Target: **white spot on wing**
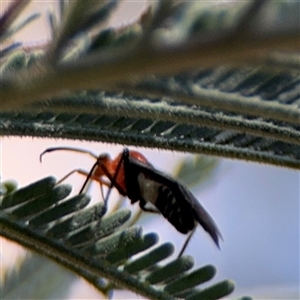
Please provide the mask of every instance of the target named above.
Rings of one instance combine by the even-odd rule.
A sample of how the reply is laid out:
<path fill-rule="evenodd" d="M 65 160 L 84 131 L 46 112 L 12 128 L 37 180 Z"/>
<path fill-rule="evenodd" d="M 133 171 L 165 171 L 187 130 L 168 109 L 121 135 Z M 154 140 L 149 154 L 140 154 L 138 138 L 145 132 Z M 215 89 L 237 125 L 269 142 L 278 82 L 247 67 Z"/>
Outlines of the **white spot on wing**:
<path fill-rule="evenodd" d="M 152 203 L 154 205 L 155 205 L 157 197 L 158 197 L 158 188 L 162 185 L 157 182 L 145 177 L 145 175 L 141 173 L 138 176 L 138 182 L 140 187 L 141 195 L 145 201 Z"/>

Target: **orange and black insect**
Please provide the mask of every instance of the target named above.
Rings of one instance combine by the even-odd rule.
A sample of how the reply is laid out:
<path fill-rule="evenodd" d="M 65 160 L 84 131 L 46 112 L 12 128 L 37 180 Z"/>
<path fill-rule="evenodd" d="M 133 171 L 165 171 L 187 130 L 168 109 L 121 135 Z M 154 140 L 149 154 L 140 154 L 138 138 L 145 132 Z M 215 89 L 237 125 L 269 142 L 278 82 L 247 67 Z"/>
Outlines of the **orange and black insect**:
<path fill-rule="evenodd" d="M 80 191 L 81 194 L 89 180 L 95 180 L 101 185 L 107 185 L 109 189 L 104 201 L 107 202 L 111 188 L 115 187 L 121 195 L 126 196 L 130 199 L 131 204 L 138 202 L 141 209 L 148 212 L 159 212 L 181 233 L 189 235 L 179 255 L 180 257 L 185 249 L 196 228 L 198 223 L 206 230 L 219 248 L 219 239 L 221 235 L 218 228 L 212 218 L 197 200 L 193 194 L 182 184 L 170 176 L 154 168 L 150 162 L 139 152 L 125 148 L 115 159 L 111 159 L 109 154 L 102 154 L 98 156 L 88 151 L 75 148 L 63 147 L 47 148 L 41 155 L 40 160 L 45 153 L 61 150 L 73 151 L 88 154 L 97 160 L 89 173 L 80 169 L 74 170 L 66 175 L 62 180 L 76 172 L 86 176 L 86 180 Z M 146 207 L 147 202 L 156 208 L 150 208 Z"/>

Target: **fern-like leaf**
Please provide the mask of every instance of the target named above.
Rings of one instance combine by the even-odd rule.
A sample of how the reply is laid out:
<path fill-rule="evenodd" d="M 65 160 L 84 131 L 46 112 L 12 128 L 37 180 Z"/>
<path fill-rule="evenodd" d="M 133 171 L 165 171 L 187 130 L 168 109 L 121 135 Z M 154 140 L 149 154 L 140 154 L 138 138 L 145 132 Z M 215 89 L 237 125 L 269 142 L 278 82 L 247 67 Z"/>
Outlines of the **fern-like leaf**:
<path fill-rule="evenodd" d="M 192 257 L 186 256 L 173 260 L 166 264 L 159 263 L 174 252 L 173 244 L 167 243 L 157 246 L 158 236 L 153 233 L 143 235 L 140 227 L 132 227 L 118 230 L 130 217 L 130 211 L 122 209 L 106 216 L 104 207 L 100 205 L 88 207 L 89 199 L 86 195 L 79 195 L 72 198 L 66 198 L 70 192 L 70 187 L 66 185 L 56 186 L 56 179 L 49 177 L 1 197 L 0 208 L 0 234 L 17 242 L 61 264 L 85 278 L 93 284 L 101 291 L 116 287 L 130 290 L 151 299 L 174 299 L 178 297 L 186 299 L 201 299 L 207 295 L 212 299 L 218 299 L 229 294 L 233 291 L 234 285 L 231 281 L 225 281 L 204 290 L 195 289 L 198 285 L 212 279 L 217 271 L 213 266 L 206 266 L 192 270 L 194 263 Z M 140 254 L 136 259 L 135 254 Z"/>
<path fill-rule="evenodd" d="M 62 5 L 60 17 L 50 17 L 53 30 L 53 41 L 46 50 L 12 51 L 1 60 L 1 78 L 0 133 L 4 135 L 22 135 L 56 137 L 101 141 L 178 150 L 267 163 L 298 169 L 300 168 L 299 145 L 300 138 L 299 127 L 300 117 L 299 102 L 299 53 L 298 49 L 299 23 L 295 13 L 299 8 L 299 3 L 291 2 L 278 3 L 262 1 L 217 5 L 206 5 L 196 2 L 177 3 L 172 1 L 160 1 L 135 22 L 118 29 L 105 27 L 105 22 L 116 6 L 118 1 L 105 1 L 98 5 L 89 4 L 81 6 L 80 1 L 74 1 L 69 5 Z M 292 50 L 288 53 L 280 50 L 283 44 Z M 80 22 L 73 21 L 81 16 Z M 271 12 L 276 18 L 270 16 L 267 12 Z"/>

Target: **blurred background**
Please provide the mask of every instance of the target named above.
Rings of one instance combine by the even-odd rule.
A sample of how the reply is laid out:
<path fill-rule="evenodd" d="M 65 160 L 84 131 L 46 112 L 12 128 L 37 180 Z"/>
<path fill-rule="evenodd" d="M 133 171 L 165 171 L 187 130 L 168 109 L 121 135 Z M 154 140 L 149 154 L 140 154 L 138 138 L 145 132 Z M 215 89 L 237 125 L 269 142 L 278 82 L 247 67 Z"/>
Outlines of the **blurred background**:
<path fill-rule="evenodd" d="M 230 160 L 220 160 L 219 164 L 210 180 L 204 185 L 191 187 L 192 191 L 218 224 L 224 240 L 220 245 L 221 251 L 217 249 L 205 232 L 199 226 L 185 253 L 194 256 L 196 266 L 211 264 L 216 265 L 218 272 L 214 281 L 233 279 L 238 286 L 231 298 L 244 295 L 248 295 L 258 299 L 299 299 L 299 215 L 300 181 L 299 172 L 282 168 Z M 53 175 L 59 179 L 75 168 L 90 169 L 94 162 L 88 157 L 75 153 L 59 152 L 46 155 L 43 159 L 43 164 L 39 163 L 39 156 L 46 148 L 56 146 L 74 146 L 91 150 L 95 153 L 109 152 L 113 158 L 123 149 L 122 145 L 115 145 L 51 139 L 5 137 L 0 140 L 1 162 L 1 180 L 15 179 L 21 187 L 46 176 Z M 145 232 L 158 231 L 161 242 L 173 242 L 178 253 L 186 237 L 180 234 L 163 218 L 156 215 L 150 218 L 144 218 L 143 227 Z M 180 162 L 186 155 L 176 152 L 138 148 L 157 169 L 172 174 Z M 29 46 L 46 42 L 50 32 L 43 17 L 27 27 L 14 38 Z M 117 14 L 112 17 L 111 24 L 119 26 L 137 18 L 146 6 L 147 1 L 124 1 Z M 16 245 L 1 238 L 1 277 L 3 281 L 3 269 L 19 262 L 26 252 Z M 99 299 L 99 293 L 81 279 L 76 277 L 70 288 L 69 299 Z M 44 12 L 54 3 L 47 1 L 33 1 L 25 13 Z M 75 187 L 73 193 L 78 193 L 84 180 L 81 175 L 74 175 L 67 180 Z M 123 292 L 114 293 L 114 299 L 142 299 L 135 295 Z M 94 185 L 90 189 L 94 201 L 101 199 L 98 186 Z M 1 14 L 5 9 L 6 1 L 1 1 Z"/>

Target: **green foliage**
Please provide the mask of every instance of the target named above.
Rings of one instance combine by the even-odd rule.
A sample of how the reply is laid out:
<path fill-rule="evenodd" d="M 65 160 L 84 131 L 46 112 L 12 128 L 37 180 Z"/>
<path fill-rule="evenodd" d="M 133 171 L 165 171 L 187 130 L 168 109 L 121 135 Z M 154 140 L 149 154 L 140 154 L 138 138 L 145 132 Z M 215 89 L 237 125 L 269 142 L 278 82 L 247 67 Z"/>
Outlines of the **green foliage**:
<path fill-rule="evenodd" d="M 88 280 L 104 294 L 108 294 L 113 288 L 125 288 L 151 299 L 174 299 L 178 297 L 186 299 L 200 299 L 209 295 L 210 299 L 218 299 L 231 293 L 235 285 L 230 281 L 225 281 L 206 289 L 200 290 L 194 288 L 213 278 L 216 272 L 215 267 L 209 265 L 193 270 L 194 262 L 192 258 L 188 256 L 181 257 L 164 264 L 159 263 L 172 255 L 174 248 L 172 244 L 167 243 L 154 247 L 158 240 L 157 234 L 151 233 L 143 235 L 141 228 L 135 226 L 120 230 L 120 227 L 130 218 L 130 211 L 121 209 L 107 216 L 102 204 L 88 207 L 89 199 L 85 194 L 66 199 L 70 192 L 69 186 L 63 185 L 56 186 L 55 178 L 49 177 L 21 189 L 2 196 L 0 204 L 0 234 L 14 240 L 31 249 L 56 261 Z M 16 284 L 16 276 L 7 277 L 5 284 L 1 289 L 1 294 L 6 300 L 12 297 L 20 297 L 22 286 L 29 272 L 28 268 L 33 268 L 43 264 L 42 273 L 38 272 L 30 275 L 30 281 L 37 290 L 36 282 L 40 276 L 45 277 L 55 270 L 50 263 L 45 265 L 37 258 L 33 258 L 26 262 L 18 276 L 18 284 Z M 51 286 L 41 292 L 42 299 L 51 292 Z M 65 275 L 63 282 L 72 281 L 72 276 Z M 37 297 L 31 289 L 30 293 L 31 297 Z"/>
<path fill-rule="evenodd" d="M 183 160 L 178 164 L 174 173 L 175 177 L 183 180 L 187 186 L 192 187 L 198 185 L 206 183 L 211 180 L 215 172 L 218 165 L 218 160 L 214 158 L 205 156 L 198 155 L 193 157 L 193 159 L 187 159 Z"/>
<path fill-rule="evenodd" d="M 299 24 L 296 13 L 300 3 L 292 2 L 273 2 L 255 1 L 251 4 L 242 3 L 215 5 L 192 2 L 179 3 L 170 1 L 157 2 L 136 21 L 120 28 L 111 28 L 106 25 L 108 18 L 117 7 L 118 1 L 104 1 L 95 6 L 93 1 L 86 3 L 83 7 L 80 1 L 74 1 L 70 4 L 61 0 L 59 14 L 49 12 L 49 20 L 52 31 L 52 42 L 44 49 L 25 51 L 14 44 L 1 54 L 1 80 L 0 133 L 6 135 L 27 135 L 92 140 L 170 149 L 261 162 L 299 169 L 300 111 L 296 104 L 299 98 L 299 65 L 298 54 Z M 10 28 L 8 24 L 0 28 L 4 36 Z M 289 53 L 282 51 L 283 46 L 292 49 Z"/>
<path fill-rule="evenodd" d="M 16 190 L 17 188 L 17 182 L 16 182 L 12 180 L 6 180 L 8 181 L 0 182 L 0 196 L 5 194 L 10 193 Z"/>

